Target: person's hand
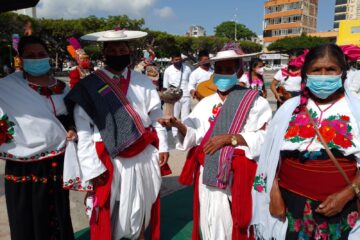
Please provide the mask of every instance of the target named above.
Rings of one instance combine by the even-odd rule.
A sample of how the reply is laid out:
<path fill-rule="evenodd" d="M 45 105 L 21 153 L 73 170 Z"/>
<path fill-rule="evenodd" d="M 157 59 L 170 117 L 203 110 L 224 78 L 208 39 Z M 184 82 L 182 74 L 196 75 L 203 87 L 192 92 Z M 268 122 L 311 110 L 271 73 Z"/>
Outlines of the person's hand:
<path fill-rule="evenodd" d="M 233 135 L 225 134 L 221 134 L 223 135 L 218 135 L 211 138 L 208 141 L 204 146 L 204 150 L 205 154 L 209 154 L 211 155 L 223 147 L 227 145 L 231 145 L 231 136 Z"/>
<path fill-rule="evenodd" d="M 196 97 L 196 91 L 195 90 L 191 90 L 190 93 L 193 99 L 197 98 Z"/>
<path fill-rule="evenodd" d="M 267 96 L 267 91 L 264 91 L 263 94 L 263 98 L 265 98 L 266 100 Z"/>
<path fill-rule="evenodd" d="M 278 102 L 283 103 L 282 96 L 281 94 L 276 94 L 275 97 Z"/>
<path fill-rule="evenodd" d="M 164 166 L 168 161 L 169 157 L 169 152 L 163 152 L 159 153 L 159 163 L 160 167 Z"/>
<path fill-rule="evenodd" d="M 105 184 L 107 180 L 109 175 L 108 176 L 108 171 L 105 171 L 105 172 L 91 180 L 91 181 L 94 186 L 98 186 L 103 185 Z"/>
<path fill-rule="evenodd" d="M 354 194 L 352 189 L 347 189 L 333 194 L 327 197 L 326 200 L 321 203 L 316 210 L 316 212 L 323 215 L 327 217 L 330 217 L 335 215 L 341 212 L 346 204 L 354 197 Z"/>
<path fill-rule="evenodd" d="M 77 132 L 76 134 L 75 130 L 68 130 L 66 136 L 67 141 L 73 141 L 77 139 Z"/>
<path fill-rule="evenodd" d="M 165 117 L 158 119 L 158 122 L 164 127 L 177 127 L 180 121 L 180 120 L 176 119 L 178 118 L 172 117 Z"/>

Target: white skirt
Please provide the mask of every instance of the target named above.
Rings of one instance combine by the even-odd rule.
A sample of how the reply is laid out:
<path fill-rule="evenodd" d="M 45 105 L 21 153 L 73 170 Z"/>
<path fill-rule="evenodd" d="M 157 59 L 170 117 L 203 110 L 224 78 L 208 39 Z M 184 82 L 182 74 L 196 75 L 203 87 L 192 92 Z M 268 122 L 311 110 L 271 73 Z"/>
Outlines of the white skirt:
<path fill-rule="evenodd" d="M 200 224 L 202 235 L 202 239 L 207 240 L 232 240 L 232 218 L 230 202 L 231 200 L 231 192 L 229 188 L 223 190 L 205 185 L 201 182 L 203 182 L 203 168 L 202 165 L 200 169 L 199 186 L 200 215 Z"/>
<path fill-rule="evenodd" d="M 161 178 L 160 169 L 158 161 L 158 150 L 150 144 L 141 154 L 131 158 L 120 158 L 118 157 L 113 160 L 114 170 L 111 191 L 111 213 L 112 235 L 112 239 L 117 240 L 122 238 L 137 239 L 141 232 L 143 225 L 148 226 L 150 221 L 152 205 L 156 200 L 160 190 L 161 184 Z"/>

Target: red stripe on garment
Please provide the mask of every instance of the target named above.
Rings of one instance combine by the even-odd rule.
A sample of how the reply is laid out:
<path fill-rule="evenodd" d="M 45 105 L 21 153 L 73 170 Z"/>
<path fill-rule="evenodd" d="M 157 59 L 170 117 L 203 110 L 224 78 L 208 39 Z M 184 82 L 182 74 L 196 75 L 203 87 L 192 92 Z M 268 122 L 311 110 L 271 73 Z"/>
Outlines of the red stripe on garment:
<path fill-rule="evenodd" d="M 104 80 L 111 88 L 115 95 L 123 105 L 124 106 L 126 110 L 133 119 L 136 127 L 140 133 L 144 133 L 145 131 L 145 127 L 144 127 L 140 117 L 136 111 L 133 108 L 127 99 L 126 96 L 121 90 L 103 71 L 99 70 L 94 72 L 97 76 Z M 128 69 L 128 76 L 130 79 L 131 75 L 129 75 L 130 69 Z"/>

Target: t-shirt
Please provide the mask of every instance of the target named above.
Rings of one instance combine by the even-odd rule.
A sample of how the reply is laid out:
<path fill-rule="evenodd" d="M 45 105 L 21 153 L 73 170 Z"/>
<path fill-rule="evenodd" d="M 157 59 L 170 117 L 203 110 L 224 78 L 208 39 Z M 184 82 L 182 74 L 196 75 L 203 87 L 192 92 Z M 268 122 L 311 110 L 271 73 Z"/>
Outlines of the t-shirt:
<path fill-rule="evenodd" d="M 199 67 L 193 71 L 190 76 L 189 81 L 189 87 L 188 85 L 189 93 L 191 90 L 195 90 L 198 85 L 200 83 L 210 79 L 211 75 L 213 74 L 213 70 L 211 69 L 210 69 L 207 71 L 200 67 Z"/>
<path fill-rule="evenodd" d="M 163 88 L 169 88 L 170 85 L 177 87 L 178 87 L 180 83 L 181 73 L 181 68 L 180 70 L 174 67 L 174 65 L 172 65 L 167 68 L 166 69 L 164 73 L 163 84 Z M 186 97 L 190 96 L 189 90 L 188 89 L 189 79 L 191 72 L 191 68 L 183 64 L 182 67 L 182 72 L 183 70 L 182 77 L 181 85 L 180 87 L 183 91 L 183 96 Z"/>
<path fill-rule="evenodd" d="M 347 78 L 344 85 L 346 89 L 358 97 L 360 97 L 360 71 L 356 69 L 352 68 L 347 73 Z"/>
<path fill-rule="evenodd" d="M 301 76 L 297 76 L 295 77 L 289 76 L 288 78 L 282 74 L 282 70 L 281 69 L 275 74 L 274 79 L 281 82 L 279 83 L 288 91 L 295 92 L 299 92 L 301 89 Z"/>

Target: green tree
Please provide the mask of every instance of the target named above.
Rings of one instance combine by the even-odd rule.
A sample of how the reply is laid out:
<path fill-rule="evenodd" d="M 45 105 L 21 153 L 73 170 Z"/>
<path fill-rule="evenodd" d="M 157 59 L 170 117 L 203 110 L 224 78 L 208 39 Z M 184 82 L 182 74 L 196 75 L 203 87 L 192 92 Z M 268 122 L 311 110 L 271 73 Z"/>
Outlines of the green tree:
<path fill-rule="evenodd" d="M 324 44 L 330 43 L 331 42 L 329 39 L 317 37 L 313 37 L 307 36 L 304 34 L 298 37 L 289 37 L 278 40 L 272 43 L 268 46 L 268 50 L 273 51 L 277 51 L 292 54 L 306 48 L 310 48 Z"/>
<path fill-rule="evenodd" d="M 215 27 L 215 36 L 220 37 L 224 37 L 230 39 L 235 39 L 235 23 L 236 25 L 236 39 L 249 39 L 252 37 L 256 37 L 256 34 L 245 26 L 245 25 L 233 22 L 234 21 L 225 21 Z"/>

